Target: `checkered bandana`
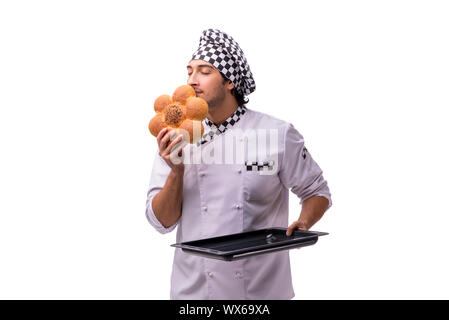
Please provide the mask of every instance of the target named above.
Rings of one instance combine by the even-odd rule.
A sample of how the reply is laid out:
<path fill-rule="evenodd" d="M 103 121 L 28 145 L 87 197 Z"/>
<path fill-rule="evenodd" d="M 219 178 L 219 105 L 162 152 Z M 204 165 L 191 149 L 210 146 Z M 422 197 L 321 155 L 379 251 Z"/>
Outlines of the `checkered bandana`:
<path fill-rule="evenodd" d="M 214 137 L 219 135 L 223 133 L 237 122 L 239 121 L 241 117 L 246 111 L 246 106 L 239 106 L 235 112 L 228 118 L 222 123 L 218 126 L 213 123 L 213 122 L 206 118 L 205 122 L 208 127 L 210 127 L 210 131 L 209 131 L 203 135 L 201 140 L 197 142 L 197 147 L 207 142 L 211 141 Z"/>
<path fill-rule="evenodd" d="M 222 75 L 233 83 L 237 91 L 245 97 L 254 91 L 256 87 L 251 71 L 243 52 L 236 41 L 232 37 L 221 31 L 216 29 L 208 29 L 203 31 L 203 33 L 200 39 L 199 47 L 192 57 L 192 60 L 197 59 L 205 61 L 210 63 L 222 73 Z"/>

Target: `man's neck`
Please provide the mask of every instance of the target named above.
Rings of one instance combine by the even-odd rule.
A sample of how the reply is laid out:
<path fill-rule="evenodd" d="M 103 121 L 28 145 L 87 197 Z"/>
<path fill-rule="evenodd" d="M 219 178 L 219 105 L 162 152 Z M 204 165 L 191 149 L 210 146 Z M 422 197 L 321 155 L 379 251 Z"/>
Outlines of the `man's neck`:
<path fill-rule="evenodd" d="M 209 120 L 213 122 L 214 124 L 219 125 L 227 119 L 237 110 L 238 106 L 237 102 L 233 96 L 230 97 L 224 100 L 222 104 L 211 108 L 209 108 L 208 116 L 207 116 Z"/>

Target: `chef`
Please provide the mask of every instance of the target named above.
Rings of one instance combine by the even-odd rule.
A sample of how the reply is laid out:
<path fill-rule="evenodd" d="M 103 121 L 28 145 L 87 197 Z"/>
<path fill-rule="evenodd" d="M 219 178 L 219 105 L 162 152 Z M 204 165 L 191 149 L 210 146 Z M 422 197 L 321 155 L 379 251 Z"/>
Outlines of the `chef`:
<path fill-rule="evenodd" d="M 305 147 L 303 136 L 290 123 L 248 108 L 248 95 L 255 90 L 255 82 L 247 61 L 238 43 L 231 37 L 220 30 L 210 29 L 203 31 L 199 45 L 186 67 L 188 78 L 187 83 L 194 88 L 197 96 L 207 100 L 209 107 L 207 118 L 203 122 L 205 133 L 195 144 L 187 144 L 182 135 L 176 137 L 163 129 L 157 137 L 159 151 L 155 156 L 146 204 L 146 216 L 151 225 L 160 233 L 167 233 L 177 229 L 176 242 L 182 242 L 272 227 L 287 227 L 287 236 L 295 229 L 307 230 L 317 222 L 331 205 L 331 197 L 327 183 L 320 168 Z M 187 254 L 177 247 L 175 251 L 171 277 L 171 299 L 290 299 L 294 296 L 288 250 L 255 256 L 229 262 Z M 289 199 L 290 190 L 300 199 L 301 211 L 298 219 L 288 227 Z M 174 155 L 183 161 L 175 161 Z"/>

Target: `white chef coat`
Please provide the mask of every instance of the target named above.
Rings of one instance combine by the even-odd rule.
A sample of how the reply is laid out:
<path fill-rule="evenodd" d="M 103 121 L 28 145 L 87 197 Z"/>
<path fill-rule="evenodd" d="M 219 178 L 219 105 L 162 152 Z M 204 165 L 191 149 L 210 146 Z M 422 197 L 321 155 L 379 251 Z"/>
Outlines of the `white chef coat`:
<path fill-rule="evenodd" d="M 328 199 L 331 207 L 331 196 L 327 184 L 322 175 L 322 171 L 304 147 L 303 137 L 291 124 L 263 113 L 248 109 L 238 122 L 222 134 L 201 146 L 189 145 L 184 148 L 186 157 L 192 157 L 190 163 L 185 165 L 182 206 L 182 215 L 176 223 L 166 229 L 156 218 L 151 205 L 153 198 L 163 187 L 171 169 L 160 156 L 156 153 L 149 189 L 147 194 L 146 215 L 151 225 L 161 233 L 167 233 L 177 228 L 176 242 L 182 242 L 265 228 L 288 227 L 289 189 L 303 201 L 312 196 L 322 196 Z M 207 258 L 185 253 L 181 249 L 175 248 L 171 280 L 171 299 L 290 299 L 294 296 L 288 250 L 265 254 L 234 261 L 225 261 Z M 246 143 L 244 150 L 244 160 L 263 162 L 267 160 L 275 162 L 275 174 L 263 174 L 259 171 L 249 171 L 245 163 L 234 160 L 234 163 L 225 162 L 225 156 L 211 164 L 210 155 L 215 156 L 221 149 L 225 154 L 227 150 L 223 145 L 227 136 Z M 271 138 L 266 156 L 249 152 L 250 148 L 246 129 L 268 129 L 265 142 Z M 205 154 L 209 155 L 206 161 L 193 161 L 193 154 Z M 233 146 L 235 156 L 237 147 Z"/>

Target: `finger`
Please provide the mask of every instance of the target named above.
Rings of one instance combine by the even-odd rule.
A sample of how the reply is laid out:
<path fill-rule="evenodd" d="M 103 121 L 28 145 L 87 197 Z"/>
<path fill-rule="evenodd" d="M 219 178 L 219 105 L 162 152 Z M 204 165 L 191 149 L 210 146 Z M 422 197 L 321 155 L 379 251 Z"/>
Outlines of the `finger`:
<path fill-rule="evenodd" d="M 187 141 L 183 140 L 182 140 L 181 144 L 175 148 L 172 152 L 177 152 L 178 156 L 181 157 L 182 157 L 182 153 L 183 149 L 188 143 Z"/>
<path fill-rule="evenodd" d="M 167 143 L 166 142 L 167 138 L 169 138 L 169 132 L 168 128 L 164 128 L 164 131 L 161 130 L 162 133 L 160 137 L 159 136 L 158 145 L 160 151 L 161 149 L 161 151 L 165 148 Z"/>
<path fill-rule="evenodd" d="M 171 141 L 176 133 L 173 129 L 172 131 L 167 131 L 167 132 L 161 140 L 160 145 L 159 143 L 159 148 L 162 152 L 163 151 L 168 148 L 169 141 Z"/>
<path fill-rule="evenodd" d="M 158 145 L 159 145 L 162 138 L 165 134 L 167 132 L 167 128 L 163 128 L 158 134 L 157 137 L 157 141 Z"/>
<path fill-rule="evenodd" d="M 291 235 L 296 228 L 296 222 L 295 222 L 291 224 L 288 228 L 286 232 L 286 235 L 289 236 Z"/>
<path fill-rule="evenodd" d="M 165 149 L 163 153 L 166 155 L 171 153 L 173 148 L 181 141 L 183 137 L 182 136 L 178 136 L 169 143 L 169 144 Z"/>
<path fill-rule="evenodd" d="M 169 158 L 170 156 L 170 160 L 173 164 L 178 165 L 182 163 L 184 159 L 182 151 L 182 149 L 186 144 L 186 142 L 185 141 L 181 141 L 172 147 L 170 153 Z M 178 138 L 174 139 L 177 140 L 178 140 Z M 182 139 L 183 138 L 179 139 L 182 140 Z"/>

